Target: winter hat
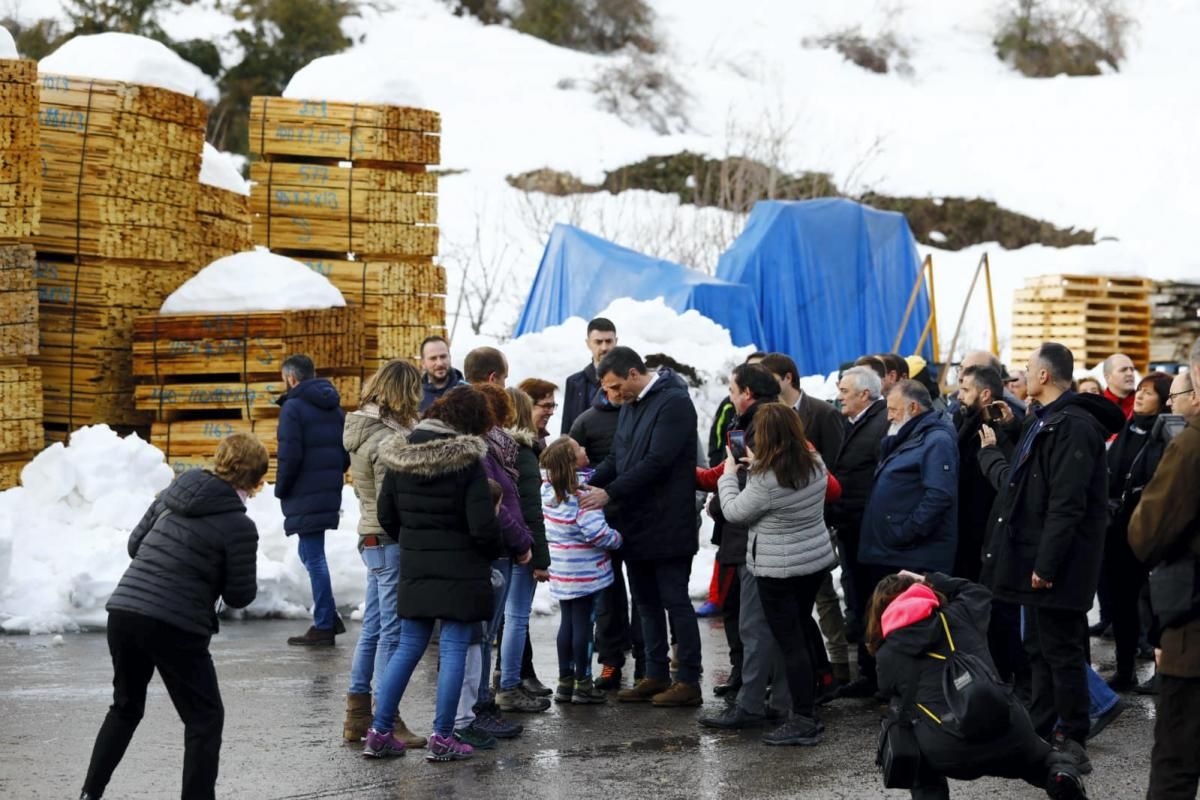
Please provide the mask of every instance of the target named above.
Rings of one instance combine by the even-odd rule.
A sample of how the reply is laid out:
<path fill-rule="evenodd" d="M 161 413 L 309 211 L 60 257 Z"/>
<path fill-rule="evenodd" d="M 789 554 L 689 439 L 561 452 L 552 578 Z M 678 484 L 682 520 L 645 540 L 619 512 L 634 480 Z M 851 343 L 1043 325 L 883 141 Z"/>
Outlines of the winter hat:
<path fill-rule="evenodd" d="M 924 583 L 915 583 L 894 599 L 883 612 L 881 619 L 882 634 L 885 639 L 894 631 L 930 617 L 935 609 L 939 608 L 939 602 L 933 590 Z"/>
<path fill-rule="evenodd" d="M 910 378 L 914 378 L 926 368 L 927 362 L 923 357 L 914 354 L 904 358 L 908 368 Z"/>

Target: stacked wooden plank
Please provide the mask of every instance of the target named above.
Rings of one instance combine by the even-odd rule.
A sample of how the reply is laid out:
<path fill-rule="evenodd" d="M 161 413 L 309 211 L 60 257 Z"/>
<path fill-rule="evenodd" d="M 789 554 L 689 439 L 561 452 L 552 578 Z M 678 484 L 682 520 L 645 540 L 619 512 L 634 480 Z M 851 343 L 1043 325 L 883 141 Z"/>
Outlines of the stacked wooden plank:
<path fill-rule="evenodd" d="M 217 187 L 200 184 L 198 194 L 197 220 L 198 224 L 195 262 L 202 267 L 224 256 L 253 249 L 253 245 L 249 197 Z"/>
<path fill-rule="evenodd" d="M 41 344 L 36 363 L 44 368 L 46 430 L 55 439 L 83 424 L 102 422 L 119 426 L 147 426 L 151 418 L 133 407 L 132 352 L 133 319 L 158 310 L 163 300 L 198 270 L 196 240 L 201 202 L 199 175 L 208 110 L 200 100 L 163 89 L 102 80 L 45 74 L 41 76 L 40 116 L 43 165 L 43 202 L 40 231 L 32 240 L 38 251 Z"/>
<path fill-rule="evenodd" d="M 1130 357 L 1140 370 L 1146 370 L 1150 359 L 1150 309 L 1149 296 L 1153 283 L 1145 278 L 1075 275 L 1046 275 L 1027 278 L 1024 287 L 1016 291 L 1013 309 L 1012 359 L 1016 364 L 1028 358 L 1044 341 L 1055 341 L 1072 349 L 1077 367 L 1091 367 L 1114 353 L 1122 353 Z"/>
<path fill-rule="evenodd" d="M 1200 336 L 1200 283 L 1158 282 L 1150 298 L 1153 307 L 1151 332 L 1152 338 L 1150 356 L 1152 362 L 1165 362 L 1188 363 L 1191 346 Z"/>
<path fill-rule="evenodd" d="M 36 61 L 0 59 L 0 240 L 16 240 L 31 236 L 38 228 L 41 203 L 42 179 L 38 148 L 38 99 L 37 66 Z"/>
<path fill-rule="evenodd" d="M 250 147 L 258 161 L 251 166 L 254 242 L 303 262 L 332 280 L 352 306 L 362 306 L 366 322 L 365 356 L 359 371 L 367 375 L 392 357 L 417 358 L 420 341 L 432 334 L 445 335 L 445 274 L 433 261 L 438 246 L 436 175 L 426 170 L 440 159 L 440 116 L 434 112 L 392 106 L 322 102 L 259 97 L 252 101 Z"/>
<path fill-rule="evenodd" d="M 280 374 L 282 362 L 293 353 L 305 353 L 324 366 L 322 373 L 358 365 L 363 359 L 363 327 L 361 310 L 345 307 L 319 310 L 217 314 L 147 315 L 134 322 L 133 371 L 139 382 L 135 393 L 137 409 L 154 414 L 150 440 L 166 453 L 168 462 L 179 471 L 209 463 L 221 438 L 235 431 L 253 432 L 275 453 L 275 424 L 279 411 L 276 400 L 286 389 Z M 358 376 L 333 378 L 342 397 L 357 398 L 361 386 Z"/>

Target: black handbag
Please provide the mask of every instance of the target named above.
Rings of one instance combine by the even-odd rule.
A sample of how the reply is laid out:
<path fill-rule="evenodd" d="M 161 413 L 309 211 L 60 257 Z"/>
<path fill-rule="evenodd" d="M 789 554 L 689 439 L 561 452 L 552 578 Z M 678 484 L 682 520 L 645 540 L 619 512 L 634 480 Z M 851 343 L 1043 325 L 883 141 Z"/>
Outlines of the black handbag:
<path fill-rule="evenodd" d="M 919 663 L 914 659 L 907 686 L 898 709 L 890 710 L 882 720 L 877 745 L 876 764 L 880 771 L 885 789 L 912 789 L 916 782 L 921 758 L 914 726 L 913 705 L 919 680 Z"/>
<path fill-rule="evenodd" d="M 1161 628 L 1177 627 L 1185 624 L 1200 615 L 1200 559 L 1189 551 L 1180 557 L 1158 565 L 1149 574 L 1149 585 L 1151 606 Z"/>

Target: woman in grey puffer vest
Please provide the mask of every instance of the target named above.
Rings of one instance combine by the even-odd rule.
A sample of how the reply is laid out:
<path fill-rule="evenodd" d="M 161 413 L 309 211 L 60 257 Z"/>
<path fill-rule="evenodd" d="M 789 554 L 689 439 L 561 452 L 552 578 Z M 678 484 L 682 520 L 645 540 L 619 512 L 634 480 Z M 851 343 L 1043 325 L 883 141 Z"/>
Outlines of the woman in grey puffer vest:
<path fill-rule="evenodd" d="M 736 464 L 731 453 L 718 486 L 723 516 L 732 523 L 749 526 L 746 565 L 756 581 L 767 623 L 783 654 L 788 685 L 793 701 L 792 718 L 763 738 L 769 744 L 816 745 L 820 740 L 823 727 L 815 718 L 815 680 L 811 648 L 822 644 L 810 641 L 804 621 L 811 617 L 817 592 L 836 559 L 824 520 L 824 505 L 830 484 L 836 486 L 819 456 L 807 440 L 798 413 L 782 404 L 765 404 L 756 412 L 747 438 L 756 444 L 745 488 L 739 491 Z"/>
<path fill-rule="evenodd" d="M 363 386 L 359 409 L 346 416 L 342 443 L 350 457 L 352 479 L 361 514 L 358 529 L 360 554 L 367 569 L 367 589 L 361 629 L 353 659 L 343 734 L 345 740 L 357 742 L 365 737 L 372 721 L 372 681 L 374 674 L 382 675 L 399 642 L 401 627 L 397 604 L 400 557 L 400 545 L 384 531 L 377 518 L 377 497 L 388 469 L 379 456 L 380 444 L 393 436 L 396 443 L 404 443 L 415 425 L 422 396 L 421 375 L 408 361 L 392 360 L 379 369 Z M 411 733 L 398 717 L 394 735 L 404 741 L 407 747 L 424 747 L 425 739 Z"/>

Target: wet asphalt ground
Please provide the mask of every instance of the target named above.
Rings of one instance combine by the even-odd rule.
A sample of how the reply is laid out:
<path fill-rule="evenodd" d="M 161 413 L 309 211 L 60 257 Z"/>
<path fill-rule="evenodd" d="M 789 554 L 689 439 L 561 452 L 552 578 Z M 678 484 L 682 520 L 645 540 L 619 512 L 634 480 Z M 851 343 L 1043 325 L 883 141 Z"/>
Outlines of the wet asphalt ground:
<path fill-rule="evenodd" d="M 212 647 L 227 710 L 218 797 L 255 799 L 376 798 L 686 798 L 811 798 L 815 799 L 904 798 L 908 793 L 882 790 L 873 764 L 879 706 L 866 700 L 842 700 L 822 709 L 827 728 L 823 744 L 812 748 L 772 748 L 759 743 L 760 731 L 715 732 L 696 725 L 697 709 L 662 709 L 611 702 L 606 706 L 557 706 L 542 714 L 523 716 L 525 735 L 463 763 L 431 764 L 417 750 L 402 758 L 370 762 L 340 739 L 344 699 L 357 623 L 330 649 L 309 650 L 285 645 L 286 636 L 303 631 L 303 621 L 226 622 Z M 0 798 L 78 798 L 94 738 L 111 698 L 111 666 L 103 633 L 83 633 L 55 645 L 50 637 L 0 636 Z M 158 678 L 151 683 L 146 715 L 106 794 L 107 798 L 178 798 L 184 731 Z M 1148 775 L 1154 712 L 1149 698 L 1130 695 L 1129 709 L 1090 745 L 1095 771 L 1087 781 L 1091 798 L 1143 798 Z M 435 675 L 432 649 L 419 667 L 400 709 L 412 729 L 427 734 L 432 722 Z M 719 621 L 703 620 L 706 709 L 720 707 L 710 688 L 726 675 L 727 653 Z M 1020 782 L 986 779 L 971 783 L 952 783 L 953 798 L 1039 798 L 1046 794 Z M 557 616 L 533 618 L 535 661 L 540 677 L 549 685 L 556 674 L 554 646 Z M 1111 644 L 1094 642 L 1094 660 L 1103 672 L 1112 668 Z M 1151 667 L 1139 664 L 1143 678 Z"/>

